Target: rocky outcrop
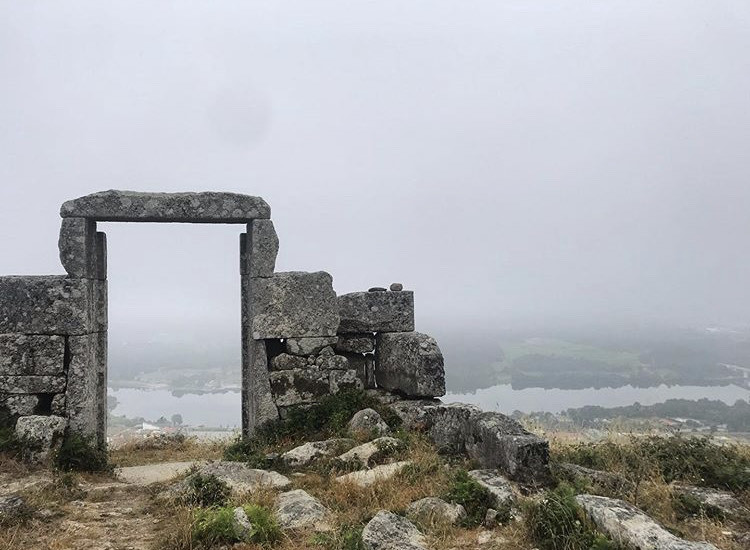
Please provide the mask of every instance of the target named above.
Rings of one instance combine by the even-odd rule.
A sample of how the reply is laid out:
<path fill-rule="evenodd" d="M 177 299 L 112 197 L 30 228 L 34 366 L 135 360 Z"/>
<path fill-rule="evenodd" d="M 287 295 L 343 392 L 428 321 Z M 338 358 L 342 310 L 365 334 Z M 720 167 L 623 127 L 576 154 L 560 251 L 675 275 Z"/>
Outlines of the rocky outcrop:
<path fill-rule="evenodd" d="M 294 467 L 304 467 L 308 466 L 320 458 L 332 456 L 352 448 L 356 444 L 353 439 L 331 439 L 323 441 L 309 442 L 294 448 L 282 454 L 281 459 L 287 466 Z"/>
<path fill-rule="evenodd" d="M 297 529 L 314 528 L 321 531 L 330 529 L 326 522 L 329 512 L 319 501 L 304 490 L 299 489 L 279 494 L 275 513 L 280 525 L 284 529 Z"/>
<path fill-rule="evenodd" d="M 285 342 L 286 349 L 289 354 L 300 356 L 311 356 L 318 355 L 324 348 L 337 344 L 338 337 L 335 336 L 331 337 L 292 338 L 287 338 Z"/>
<path fill-rule="evenodd" d="M 750 520 L 750 510 L 746 507 L 730 492 L 720 490 L 707 487 L 699 487 L 691 485 L 681 484 L 674 484 L 672 487 L 673 492 L 681 496 L 690 498 L 695 500 L 701 508 L 715 512 L 724 517 L 736 520 Z"/>
<path fill-rule="evenodd" d="M 427 497 L 414 502 L 407 507 L 406 514 L 408 518 L 417 523 L 423 525 L 446 524 L 455 525 L 466 517 L 466 510 L 461 504 L 450 504 L 439 498 L 435 497 Z"/>
<path fill-rule="evenodd" d="M 353 472 L 337 477 L 336 481 L 342 483 L 350 483 L 362 487 L 366 487 L 378 482 L 382 482 L 389 479 L 398 473 L 411 463 L 410 461 L 401 461 L 393 463 L 380 465 L 368 470 L 362 470 Z"/>
<path fill-rule="evenodd" d="M 366 467 L 371 465 L 376 462 L 393 455 L 403 447 L 402 443 L 397 439 L 385 436 L 352 448 L 346 452 L 338 456 L 338 460 L 347 464 L 352 464 L 361 467 Z"/>
<path fill-rule="evenodd" d="M 387 511 L 380 511 L 365 527 L 362 532 L 362 540 L 366 550 L 427 550 L 425 538 L 415 526 L 407 519 Z"/>
<path fill-rule="evenodd" d="M 225 482 L 234 492 L 241 493 L 250 492 L 262 487 L 271 487 L 277 489 L 285 489 L 291 484 L 290 479 L 276 472 L 250 468 L 244 463 L 224 461 L 215 461 L 202 466 L 180 483 L 181 487 L 187 488 L 190 478 L 197 473 L 205 476 L 212 475 Z"/>
<path fill-rule="evenodd" d="M 270 207 L 262 198 L 235 193 L 219 192 L 209 192 L 163 193 L 109 190 L 88 195 L 63 203 L 60 212 L 62 218 L 76 217 L 104 221 L 159 222 L 224 223 L 248 223 L 255 219 L 270 219 Z"/>
<path fill-rule="evenodd" d="M 445 394 L 445 377 L 443 356 L 435 340 L 430 336 L 417 332 L 395 332 L 378 334 L 375 373 L 377 386 L 410 397 L 438 397 Z"/>
<path fill-rule="evenodd" d="M 605 497 L 584 494 L 576 497 L 578 503 L 599 529 L 612 539 L 633 548 L 655 550 L 718 550 L 714 545 L 704 542 L 691 542 L 674 536 L 637 508 L 624 501 Z"/>
<path fill-rule="evenodd" d="M 615 493 L 624 493 L 634 490 L 634 484 L 619 474 L 597 470 L 569 463 L 559 463 L 555 465 L 555 474 L 559 477 L 572 482 L 582 479 L 603 490 Z"/>
<path fill-rule="evenodd" d="M 379 413 L 373 409 L 368 408 L 356 412 L 348 424 L 348 429 L 352 434 L 360 433 L 380 435 L 384 435 L 390 432 L 390 428 L 387 423 L 383 420 Z"/>
<path fill-rule="evenodd" d="M 342 295 L 338 297 L 338 310 L 341 320 L 338 332 L 342 333 L 408 332 L 414 330 L 414 306 L 413 293 L 408 291 L 400 292 L 356 292 Z"/>

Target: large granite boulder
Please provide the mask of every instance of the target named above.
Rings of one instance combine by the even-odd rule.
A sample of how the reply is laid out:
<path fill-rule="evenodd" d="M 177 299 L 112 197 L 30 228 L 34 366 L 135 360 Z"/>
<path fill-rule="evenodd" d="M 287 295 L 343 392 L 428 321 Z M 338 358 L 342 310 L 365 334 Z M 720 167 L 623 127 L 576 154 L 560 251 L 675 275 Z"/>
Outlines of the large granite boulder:
<path fill-rule="evenodd" d="M 583 494 L 576 497 L 578 503 L 599 529 L 612 539 L 630 548 L 661 550 L 718 550 L 714 545 L 704 542 L 691 542 L 677 537 L 669 532 L 640 510 L 627 502 L 606 497 Z"/>
<path fill-rule="evenodd" d="M 339 337 L 333 336 L 331 337 L 292 338 L 286 338 L 285 344 L 287 353 L 300 356 L 316 355 L 329 346 L 335 345 Z"/>
<path fill-rule="evenodd" d="M 492 494 L 495 499 L 496 506 L 500 508 L 513 506 L 515 499 L 515 495 L 512 487 L 509 481 L 495 470 L 471 470 L 468 473 L 471 478 L 484 487 Z"/>
<path fill-rule="evenodd" d="M 356 443 L 354 440 L 345 438 L 336 438 L 327 440 L 311 442 L 307 442 L 286 452 L 281 455 L 281 459 L 287 466 L 299 468 L 308 466 L 320 458 L 329 457 L 352 448 Z"/>
<path fill-rule="evenodd" d="M 270 207 L 262 198 L 235 193 L 221 192 L 210 192 L 163 193 L 110 190 L 88 195 L 63 203 L 60 214 L 63 218 L 77 217 L 88 218 L 100 221 L 180 222 L 221 223 L 248 223 L 255 219 L 270 219 Z"/>
<path fill-rule="evenodd" d="M 15 333 L 38 334 L 79 335 L 106 329 L 106 321 L 97 319 L 96 304 L 98 298 L 96 285 L 97 281 L 86 279 L 71 279 L 64 276 L 0 276 L 0 334 Z"/>
<path fill-rule="evenodd" d="M 484 468 L 497 468 L 513 480 L 533 484 L 547 484 L 551 478 L 549 470 L 549 442 L 527 431 L 516 421 L 500 413 L 486 412 L 471 419 L 471 430 L 467 437 L 466 448 L 468 455 L 475 460 Z"/>
<path fill-rule="evenodd" d="M 375 373 L 377 386 L 410 397 L 437 397 L 445 395 L 445 377 L 443 356 L 437 343 L 431 336 L 417 332 L 394 332 L 378 334 Z"/>
<path fill-rule="evenodd" d="M 410 461 L 401 461 L 397 462 L 379 465 L 367 470 L 361 470 L 342 475 L 335 478 L 338 483 L 350 483 L 360 487 L 366 487 L 389 480 L 413 462 Z"/>
<path fill-rule="evenodd" d="M 361 410 L 354 414 L 348 425 L 349 431 L 354 434 L 374 434 L 378 436 L 384 435 L 390 432 L 390 428 L 377 411 L 371 408 L 367 408 Z"/>
<path fill-rule="evenodd" d="M 271 277 L 274 272 L 279 246 L 279 240 L 273 222 L 268 219 L 257 219 L 248 224 L 248 233 L 240 235 L 241 273 L 252 277 Z"/>
<path fill-rule="evenodd" d="M 395 402 L 391 406 L 401 419 L 405 428 L 426 433 L 442 454 L 458 454 L 466 452 L 466 442 L 472 432 L 473 420 L 481 414 L 481 410 L 475 406 L 461 403 L 444 404 L 438 400 L 403 400 Z"/>
<path fill-rule="evenodd" d="M 45 462 L 53 452 L 59 448 L 62 442 L 68 420 L 62 417 L 33 415 L 19 417 L 16 423 L 15 433 L 18 440 L 22 442 L 25 459 L 30 462 Z"/>
<path fill-rule="evenodd" d="M 379 511 L 365 527 L 362 532 L 362 540 L 366 550 L 426 550 L 426 540 L 420 531 L 407 519 L 388 511 Z"/>
<path fill-rule="evenodd" d="M 0 334 L 0 373 L 7 375 L 63 375 L 64 365 L 65 342 L 62 336 L 7 334 Z"/>
<path fill-rule="evenodd" d="M 288 478 L 274 471 L 269 471 L 251 468 L 245 464 L 239 462 L 221 461 L 215 461 L 203 465 L 183 480 L 179 481 L 171 490 L 176 495 L 180 495 L 189 490 L 191 479 L 197 474 L 204 476 L 212 475 L 224 482 L 229 486 L 231 490 L 238 494 L 251 492 L 263 488 L 285 489 L 292 483 Z"/>
<path fill-rule="evenodd" d="M 414 330 L 414 307 L 413 292 L 405 291 L 401 292 L 357 292 L 342 295 L 338 297 L 338 305 L 341 322 L 339 329 L 339 333 L 407 332 Z"/>
<path fill-rule="evenodd" d="M 251 327 L 252 336 L 255 340 L 312 337 L 331 337 L 336 336 L 339 318 L 335 293 L 332 286 L 332 277 L 326 272 L 281 272 L 267 278 L 252 278 L 250 293 L 251 303 L 250 312 L 252 316 Z"/>
<path fill-rule="evenodd" d="M 340 335 L 336 344 L 336 351 L 340 353 L 364 354 L 374 352 L 375 348 L 375 338 L 370 334 L 343 334 Z"/>
<path fill-rule="evenodd" d="M 329 372 L 311 366 L 311 368 L 274 371 L 269 373 L 271 391 L 277 406 L 282 407 L 316 402 L 322 397 L 330 393 L 330 387 Z"/>

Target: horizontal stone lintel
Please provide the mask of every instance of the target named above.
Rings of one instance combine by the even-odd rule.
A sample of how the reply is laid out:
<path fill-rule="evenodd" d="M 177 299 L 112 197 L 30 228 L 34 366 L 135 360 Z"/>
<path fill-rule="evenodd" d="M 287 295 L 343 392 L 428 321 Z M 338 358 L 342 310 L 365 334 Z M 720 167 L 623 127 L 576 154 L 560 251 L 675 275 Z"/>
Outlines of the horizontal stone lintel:
<path fill-rule="evenodd" d="M 0 334 L 0 374 L 7 375 L 56 375 L 63 374 L 64 368 L 65 340 L 63 336 L 52 335 Z"/>
<path fill-rule="evenodd" d="M 223 223 L 248 223 L 255 219 L 270 219 L 270 207 L 263 198 L 235 193 L 215 192 L 162 193 L 109 190 L 88 195 L 66 202 L 61 206 L 60 217 L 81 217 L 101 221 L 142 222 Z"/>
<path fill-rule="evenodd" d="M 59 393 L 65 391 L 66 381 L 66 376 L 39 376 L 35 375 L 27 376 L 12 376 L 2 375 L 0 378 L 0 393 L 19 394 Z"/>

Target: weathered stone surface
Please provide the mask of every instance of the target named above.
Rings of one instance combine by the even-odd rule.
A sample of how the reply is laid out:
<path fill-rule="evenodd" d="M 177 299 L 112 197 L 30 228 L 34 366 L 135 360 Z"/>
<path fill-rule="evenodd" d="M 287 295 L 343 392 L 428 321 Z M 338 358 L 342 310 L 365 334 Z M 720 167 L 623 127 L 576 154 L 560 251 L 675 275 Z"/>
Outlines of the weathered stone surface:
<path fill-rule="evenodd" d="M 511 506 L 515 500 L 515 496 L 510 482 L 495 470 L 473 470 L 468 472 L 469 476 L 490 491 L 495 498 L 497 507 Z"/>
<path fill-rule="evenodd" d="M 316 355 L 322 351 L 323 349 L 336 344 L 338 337 L 332 337 L 293 338 L 288 338 L 285 342 L 287 352 L 291 354 L 303 356 Z"/>
<path fill-rule="evenodd" d="M 570 463 L 557 463 L 555 468 L 557 476 L 572 482 L 581 479 L 587 480 L 597 487 L 610 492 L 620 493 L 632 491 L 634 488 L 633 483 L 622 476 L 615 473 L 597 470 Z"/>
<path fill-rule="evenodd" d="M 390 428 L 377 411 L 370 408 L 366 408 L 355 413 L 348 424 L 348 428 L 351 433 L 364 433 L 369 434 L 384 435 L 390 432 Z"/>
<path fill-rule="evenodd" d="M 241 273 L 254 277 L 271 277 L 274 272 L 279 246 L 279 241 L 272 221 L 268 219 L 259 219 L 248 224 L 248 232 L 241 235 Z"/>
<path fill-rule="evenodd" d="M 276 273 L 270 278 L 252 278 L 251 291 L 252 335 L 254 339 L 316 337 L 325 336 L 332 337 L 336 335 L 339 319 L 335 293 L 332 286 L 332 277 L 326 272 L 284 272 Z"/>
<path fill-rule="evenodd" d="M 382 459 L 392 456 L 403 447 L 402 443 L 398 440 L 392 437 L 384 436 L 352 448 L 338 457 L 338 460 L 348 464 L 354 464 L 360 467 L 367 467 Z"/>
<path fill-rule="evenodd" d="M 100 397 L 99 388 L 99 374 L 103 369 L 102 362 L 106 360 L 106 341 L 102 342 L 96 333 L 83 336 L 71 336 L 68 341 L 69 354 L 68 381 L 66 391 L 66 408 L 70 421 L 70 429 L 85 436 L 96 436 L 101 439 L 99 419 L 98 417 Z"/>
<path fill-rule="evenodd" d="M 376 389 L 375 372 L 375 357 L 372 353 L 367 355 L 346 353 L 345 357 L 347 358 L 350 368 L 356 370 L 358 376 L 366 389 Z"/>
<path fill-rule="evenodd" d="M 39 404 L 39 398 L 35 395 L 14 394 L 4 393 L 0 393 L 0 418 L 3 418 L 3 413 L 9 415 L 13 418 L 20 416 L 34 415 Z M 0 427 L 6 427 L 1 424 Z"/>
<path fill-rule="evenodd" d="M 470 435 L 473 424 L 473 420 L 481 414 L 481 410 L 475 406 L 461 403 L 444 404 L 437 400 L 405 400 L 392 403 L 393 409 L 401 418 L 405 428 L 425 432 L 436 446 L 439 452 L 443 454 L 459 454 L 466 451 L 466 442 Z"/>
<path fill-rule="evenodd" d="M 96 221 L 84 218 L 77 217 L 73 218 L 63 218 L 58 243 L 60 260 L 65 270 L 71 277 L 82 278 L 97 278 L 97 246 Z"/>
<path fill-rule="evenodd" d="M 271 359 L 271 366 L 273 370 L 286 370 L 306 368 L 308 364 L 308 362 L 306 357 L 283 353 L 277 356 L 276 356 Z"/>
<path fill-rule="evenodd" d="M 177 462 L 164 462 L 139 466 L 134 466 L 118 468 L 115 471 L 116 476 L 124 483 L 141 486 L 146 486 L 155 483 L 162 483 L 184 474 L 193 468 L 197 468 L 204 463 L 200 461 L 179 461 Z M 163 496 L 169 498 L 183 496 L 186 486 L 183 482 L 179 482 L 176 486 L 171 487 Z"/>
<path fill-rule="evenodd" d="M 399 283 L 392 283 L 389 288 L 390 288 L 391 291 L 398 292 L 403 291 L 403 284 Z"/>
<path fill-rule="evenodd" d="M 338 338 L 338 342 L 336 345 L 336 351 L 340 353 L 348 353 L 363 354 L 373 352 L 375 349 L 375 339 L 373 335 L 349 334 L 343 334 Z"/>
<path fill-rule="evenodd" d="M 329 373 L 314 367 L 309 368 L 278 371 L 274 371 L 269 374 L 271 390 L 276 405 L 281 407 L 315 402 L 321 397 L 330 393 Z"/>
<path fill-rule="evenodd" d="M 69 334 L 76 335 L 85 334 L 96 330 L 96 316 L 94 312 L 95 294 L 93 281 L 86 279 L 70 279 L 64 276 L 9 276 L 0 278 L 0 333 L 53 334 Z"/>
<path fill-rule="evenodd" d="M 304 490 L 299 489 L 281 493 L 279 496 L 275 512 L 280 525 L 284 529 L 302 529 L 314 527 L 317 530 L 326 530 L 328 526 L 325 521 L 330 512 L 319 501 Z"/>
<path fill-rule="evenodd" d="M 408 291 L 395 293 L 387 292 L 357 292 L 342 295 L 338 297 L 338 304 L 341 321 L 339 328 L 339 333 L 392 332 L 408 332 L 414 330 L 414 308 L 413 293 Z"/>
<path fill-rule="evenodd" d="M 18 417 L 15 430 L 16 437 L 23 442 L 24 458 L 31 462 L 42 462 L 48 459 L 51 453 L 61 445 L 67 422 L 66 418 L 55 416 L 43 416 L 34 415 Z"/>
<path fill-rule="evenodd" d="M 705 487 L 700 487 L 682 484 L 674 484 L 671 489 L 676 493 L 680 495 L 691 497 L 699 502 L 704 508 L 712 508 L 721 513 L 724 517 L 732 519 L 750 519 L 750 512 L 731 492 Z"/>
<path fill-rule="evenodd" d="M 64 367 L 64 354 L 65 342 L 62 336 L 30 336 L 18 334 L 0 334 L 0 373 L 7 375 L 58 375 L 63 373 Z"/>
<path fill-rule="evenodd" d="M 335 478 L 337 482 L 346 483 L 352 483 L 361 487 L 366 487 L 376 483 L 384 481 L 391 478 L 412 462 L 410 461 L 401 461 L 388 464 L 379 465 L 371 469 L 352 472 Z"/>
<path fill-rule="evenodd" d="M 486 412 L 472 418 L 472 426 L 466 442 L 466 448 L 470 457 L 476 460 L 484 468 L 497 468 L 514 481 L 545 484 L 550 479 L 549 468 L 549 446 L 547 441 L 524 430 L 518 422 L 500 413 Z"/>
<path fill-rule="evenodd" d="M 234 223 L 248 223 L 255 219 L 270 219 L 270 208 L 263 198 L 234 193 L 215 192 L 161 193 L 110 190 L 95 193 L 65 202 L 61 208 L 60 214 L 62 218 L 80 217 L 103 221 Z"/>
<path fill-rule="evenodd" d="M 628 547 L 658 550 L 718 550 L 714 545 L 704 542 L 691 542 L 674 536 L 637 508 L 624 501 L 605 497 L 584 494 L 576 497 L 578 503 L 601 531 L 608 535 L 612 539 L 621 543 Z"/>
<path fill-rule="evenodd" d="M 51 405 L 51 413 L 54 415 L 63 416 L 67 416 L 66 407 L 66 398 L 65 393 L 61 393 L 54 395 Z M 105 403 L 106 405 L 106 398 Z"/>
<path fill-rule="evenodd" d="M 243 381 L 242 390 L 243 432 L 246 437 L 251 436 L 257 428 L 265 423 L 278 419 L 279 413 L 272 394 L 270 376 L 267 363 L 266 342 L 253 340 L 247 330 L 247 325 L 243 325 Z"/>
<path fill-rule="evenodd" d="M 409 519 L 423 525 L 448 524 L 454 525 L 466 517 L 466 510 L 461 504 L 450 504 L 439 498 L 435 497 L 427 497 L 411 503 L 407 508 L 406 514 Z"/>
<path fill-rule="evenodd" d="M 252 523 L 250 521 L 244 509 L 239 506 L 233 509 L 232 526 L 234 534 L 238 541 L 248 542 L 254 532 Z"/>
<path fill-rule="evenodd" d="M 349 363 L 347 357 L 340 355 L 333 355 L 331 351 L 331 354 L 322 354 L 315 358 L 315 365 L 324 370 L 345 370 L 349 368 Z M 329 350 L 332 348 L 325 348 Z"/>
<path fill-rule="evenodd" d="M 251 468 L 244 464 L 238 462 L 216 461 L 203 465 L 195 472 L 204 475 L 214 475 L 226 483 L 234 491 L 240 493 L 253 491 L 264 486 L 279 489 L 284 489 L 291 484 L 290 480 L 286 477 L 276 472 L 256 469 Z M 190 479 L 189 475 L 186 481 Z"/>
<path fill-rule="evenodd" d="M 282 454 L 281 458 L 284 463 L 291 467 L 305 467 L 322 457 L 328 457 L 342 452 L 351 448 L 356 444 L 354 440 L 343 438 L 336 438 L 323 441 L 309 442 L 294 448 Z"/>
<path fill-rule="evenodd" d="M 438 397 L 445 394 L 445 377 L 443 356 L 436 341 L 428 335 L 417 332 L 394 332 L 378 334 L 375 373 L 377 386 L 410 397 Z"/>
<path fill-rule="evenodd" d="M 38 376 L 34 375 L 26 376 L 8 376 L 0 375 L 0 393 L 15 394 L 55 393 L 65 390 L 65 376 Z"/>
<path fill-rule="evenodd" d="M 407 519 L 388 511 L 380 511 L 365 527 L 362 532 L 362 540 L 366 550 L 427 550 L 425 538 L 417 528 Z"/>
<path fill-rule="evenodd" d="M 330 393 L 335 394 L 347 390 L 360 390 L 364 388 L 364 386 L 357 374 L 355 370 L 350 369 L 348 370 L 331 370 L 329 374 L 330 388 Z"/>

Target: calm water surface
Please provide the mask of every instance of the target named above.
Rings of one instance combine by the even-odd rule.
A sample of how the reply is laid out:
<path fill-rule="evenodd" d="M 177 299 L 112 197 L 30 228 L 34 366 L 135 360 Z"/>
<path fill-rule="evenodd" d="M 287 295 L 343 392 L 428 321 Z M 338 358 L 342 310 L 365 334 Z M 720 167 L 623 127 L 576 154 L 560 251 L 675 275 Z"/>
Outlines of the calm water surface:
<path fill-rule="evenodd" d="M 647 388 L 631 387 L 572 390 L 532 388 L 513 390 L 510 385 L 499 385 L 469 393 L 449 393 L 443 400 L 447 402 L 459 401 L 477 405 L 485 410 L 511 413 L 515 410 L 558 412 L 587 405 L 596 405 L 608 407 L 625 406 L 638 402 L 643 405 L 650 405 L 674 398 L 693 399 L 719 399 L 731 405 L 738 399 L 750 400 L 750 391 L 736 386 L 712 387 L 690 386 L 662 386 Z M 174 414 L 181 414 L 185 424 L 196 426 L 202 425 L 214 427 L 238 427 L 241 423 L 241 399 L 240 392 L 197 394 L 186 394 L 176 398 L 169 390 L 117 389 L 110 388 L 109 393 L 117 398 L 119 404 L 112 413 L 129 417 L 143 417 L 148 420 L 155 420 L 162 416 L 168 419 Z"/>

